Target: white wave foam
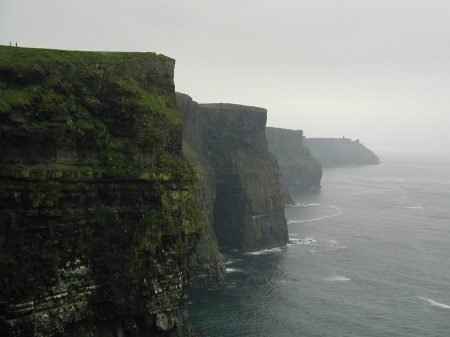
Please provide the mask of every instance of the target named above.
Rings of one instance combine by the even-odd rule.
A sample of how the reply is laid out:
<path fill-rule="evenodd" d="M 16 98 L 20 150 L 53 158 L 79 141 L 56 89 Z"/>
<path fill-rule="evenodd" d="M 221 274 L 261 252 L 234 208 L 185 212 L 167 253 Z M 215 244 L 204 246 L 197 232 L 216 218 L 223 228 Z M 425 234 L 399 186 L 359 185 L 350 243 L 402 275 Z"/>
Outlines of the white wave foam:
<path fill-rule="evenodd" d="M 427 207 L 419 206 L 406 206 L 403 208 L 410 209 L 415 209 L 419 210 L 424 209 Z"/>
<path fill-rule="evenodd" d="M 327 240 L 328 244 L 327 250 L 331 250 L 344 249 L 348 247 L 345 245 L 340 244 L 338 241 L 334 240 Z"/>
<path fill-rule="evenodd" d="M 232 268 L 226 268 L 226 272 L 229 273 L 239 272 L 243 272 L 243 271 L 242 269 Z"/>
<path fill-rule="evenodd" d="M 317 243 L 317 241 L 312 238 L 305 238 L 301 239 L 291 238 L 290 239 L 291 244 L 308 244 Z"/>
<path fill-rule="evenodd" d="M 343 212 L 339 207 L 332 205 L 328 205 L 328 207 L 334 208 L 336 211 L 336 213 L 329 215 L 324 216 L 317 218 L 302 220 L 288 220 L 287 222 L 288 224 L 295 223 L 302 223 L 306 222 L 317 221 L 327 218 L 329 218 L 337 216 L 343 213 Z"/>
<path fill-rule="evenodd" d="M 304 207 L 315 206 L 319 206 L 322 204 L 314 203 L 294 203 L 296 204 L 289 205 L 287 206 L 294 207 Z"/>
<path fill-rule="evenodd" d="M 249 252 L 243 254 L 250 255 L 260 255 L 273 253 L 277 252 L 281 252 L 283 248 L 277 247 L 276 248 L 260 250 L 261 251 Z"/>
<path fill-rule="evenodd" d="M 433 300 L 422 297 L 419 297 L 419 298 L 424 300 L 428 302 L 433 306 L 436 306 L 441 308 L 450 309 L 450 305 L 445 304 L 437 302 Z"/>
<path fill-rule="evenodd" d="M 317 243 L 317 241 L 313 238 L 306 238 L 301 242 L 306 243 Z"/>
<path fill-rule="evenodd" d="M 329 277 L 324 278 L 324 281 L 331 282 L 340 282 L 351 281 L 351 279 L 344 276 L 338 275 L 334 275 Z"/>
<path fill-rule="evenodd" d="M 236 258 L 231 258 L 224 263 L 227 265 L 234 264 L 234 263 L 242 261 L 242 259 Z"/>

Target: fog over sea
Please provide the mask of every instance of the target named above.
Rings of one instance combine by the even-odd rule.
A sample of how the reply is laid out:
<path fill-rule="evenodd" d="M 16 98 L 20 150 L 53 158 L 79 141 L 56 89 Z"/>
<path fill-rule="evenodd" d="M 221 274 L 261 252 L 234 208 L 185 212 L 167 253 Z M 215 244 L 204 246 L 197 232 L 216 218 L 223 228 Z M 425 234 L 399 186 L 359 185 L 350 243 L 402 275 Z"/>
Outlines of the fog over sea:
<path fill-rule="evenodd" d="M 200 337 L 247 337 L 334 336 L 413 337 L 450 336 L 450 163 L 390 160 L 376 166 L 354 166 L 324 170 L 321 191 L 294 195 L 296 205 L 285 207 L 292 243 L 286 247 L 246 254 L 230 252 L 231 258 L 227 266 L 228 288 L 220 290 L 196 291 L 191 292 L 189 306 L 190 320 Z"/>

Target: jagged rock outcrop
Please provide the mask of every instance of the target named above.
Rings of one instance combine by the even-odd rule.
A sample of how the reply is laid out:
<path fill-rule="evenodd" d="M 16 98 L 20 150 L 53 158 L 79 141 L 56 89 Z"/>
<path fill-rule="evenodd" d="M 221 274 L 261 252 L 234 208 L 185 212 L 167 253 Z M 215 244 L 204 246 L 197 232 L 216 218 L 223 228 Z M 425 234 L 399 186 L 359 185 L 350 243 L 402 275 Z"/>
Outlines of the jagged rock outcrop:
<path fill-rule="evenodd" d="M 322 176 L 322 168 L 319 162 L 312 156 L 310 151 L 303 141 L 303 130 L 292 130 L 270 127 L 266 127 L 266 134 L 270 153 L 274 153 L 278 161 L 282 177 L 283 185 L 292 192 L 296 192 L 320 188 L 320 184 Z"/>
<path fill-rule="evenodd" d="M 323 167 L 329 167 L 351 165 L 363 165 L 368 164 L 375 165 L 380 163 L 378 156 L 374 154 L 371 150 L 367 148 L 358 140 L 352 141 L 351 139 L 342 137 L 344 138 L 306 138 L 305 143 L 310 149 L 313 156 L 319 160 Z"/>
<path fill-rule="evenodd" d="M 186 318 L 186 304 L 189 264 L 196 249 L 202 218 L 201 206 L 196 197 L 196 176 L 182 154 L 182 119 L 176 108 L 173 78 L 174 59 L 151 53 L 107 53 L 77 52 L 0 47 L 0 265 L 0 336 L 194 336 Z"/>
<path fill-rule="evenodd" d="M 199 160 L 214 179 L 216 192 L 213 208 L 213 224 L 214 232 L 221 246 L 242 251 L 249 251 L 278 246 L 288 243 L 287 225 L 284 216 L 284 205 L 280 174 L 275 156 L 268 152 L 265 131 L 267 113 L 266 109 L 232 104 L 198 104 L 186 95 L 177 95 L 178 107 L 183 115 L 187 136 L 186 141 L 198 156 Z"/>

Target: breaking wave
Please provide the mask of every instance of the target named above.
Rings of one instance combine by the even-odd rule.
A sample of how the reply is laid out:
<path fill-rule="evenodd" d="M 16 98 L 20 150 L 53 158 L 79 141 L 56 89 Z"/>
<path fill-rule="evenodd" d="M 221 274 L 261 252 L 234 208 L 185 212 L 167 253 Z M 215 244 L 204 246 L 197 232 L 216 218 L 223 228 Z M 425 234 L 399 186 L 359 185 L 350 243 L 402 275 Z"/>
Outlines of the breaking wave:
<path fill-rule="evenodd" d="M 260 250 L 261 251 L 249 252 L 243 254 L 250 255 L 260 255 L 273 253 L 280 252 L 284 249 L 280 247 L 276 247 L 276 248 Z"/>
<path fill-rule="evenodd" d="M 329 277 L 324 278 L 324 281 L 331 282 L 342 282 L 351 281 L 351 279 L 344 276 L 338 275 L 334 275 Z"/>
<path fill-rule="evenodd" d="M 318 242 L 312 238 L 305 238 L 301 239 L 291 238 L 289 239 L 290 243 L 291 244 L 313 244 Z"/>
<path fill-rule="evenodd" d="M 318 221 L 327 218 L 329 218 L 337 216 L 343 213 L 343 211 L 338 207 L 334 205 L 327 205 L 327 207 L 333 208 L 336 212 L 332 214 L 323 216 L 317 218 L 301 220 L 288 220 L 287 222 L 288 224 L 299 223 L 309 222 L 314 221 Z M 315 206 L 319 206 L 321 204 L 308 204 L 308 206 L 312 206 L 311 205 Z"/>
<path fill-rule="evenodd" d="M 419 298 L 424 300 L 428 302 L 429 302 L 430 305 L 446 309 L 450 309 L 450 305 L 445 304 L 437 302 L 433 300 L 422 297 L 419 297 Z"/>

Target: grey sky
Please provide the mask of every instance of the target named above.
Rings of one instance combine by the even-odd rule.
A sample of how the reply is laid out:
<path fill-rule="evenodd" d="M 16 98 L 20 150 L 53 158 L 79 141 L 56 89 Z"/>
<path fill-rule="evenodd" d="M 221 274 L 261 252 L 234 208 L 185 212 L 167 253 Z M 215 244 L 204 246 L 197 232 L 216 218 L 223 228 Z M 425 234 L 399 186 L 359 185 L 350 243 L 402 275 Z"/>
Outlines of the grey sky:
<path fill-rule="evenodd" d="M 444 152 L 450 156 L 450 1 L 446 0 L 236 0 L 219 1 L 191 0 L 0 0 L 0 44 L 18 43 L 19 46 L 84 50 L 154 51 L 176 59 L 175 83 L 177 91 L 187 93 L 200 102 L 226 102 L 260 106 L 268 109 L 268 126 L 303 130 L 307 137 L 342 137 L 357 138 L 380 155 L 392 150 Z"/>

